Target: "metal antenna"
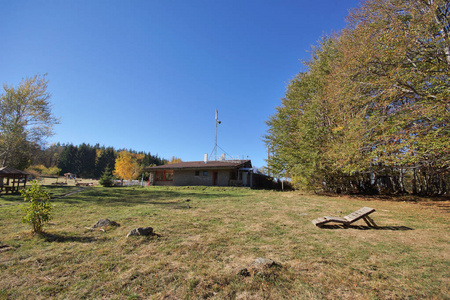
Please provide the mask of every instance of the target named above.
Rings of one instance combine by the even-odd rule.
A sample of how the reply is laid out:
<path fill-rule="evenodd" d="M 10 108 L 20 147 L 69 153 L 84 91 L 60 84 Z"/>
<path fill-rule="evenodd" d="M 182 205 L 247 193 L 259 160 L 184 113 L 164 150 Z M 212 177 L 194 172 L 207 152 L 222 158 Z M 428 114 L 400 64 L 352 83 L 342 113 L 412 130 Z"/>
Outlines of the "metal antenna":
<path fill-rule="evenodd" d="M 217 160 L 217 125 L 222 123 L 220 122 L 222 121 L 218 120 L 218 111 L 216 108 L 215 115 L 215 143 L 214 152 L 216 162 Z"/>

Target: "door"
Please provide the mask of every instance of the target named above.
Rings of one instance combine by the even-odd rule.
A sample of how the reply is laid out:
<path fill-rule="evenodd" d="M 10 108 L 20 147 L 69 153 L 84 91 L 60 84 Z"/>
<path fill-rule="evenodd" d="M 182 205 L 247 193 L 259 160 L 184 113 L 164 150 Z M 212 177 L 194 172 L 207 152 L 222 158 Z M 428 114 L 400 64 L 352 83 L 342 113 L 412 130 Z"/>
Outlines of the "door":
<path fill-rule="evenodd" d="M 213 184 L 211 185 L 215 186 L 217 185 L 218 179 L 218 171 L 213 171 Z"/>
<path fill-rule="evenodd" d="M 242 175 L 242 184 L 243 186 L 247 186 L 248 180 L 248 172 L 243 172 L 241 173 Z"/>

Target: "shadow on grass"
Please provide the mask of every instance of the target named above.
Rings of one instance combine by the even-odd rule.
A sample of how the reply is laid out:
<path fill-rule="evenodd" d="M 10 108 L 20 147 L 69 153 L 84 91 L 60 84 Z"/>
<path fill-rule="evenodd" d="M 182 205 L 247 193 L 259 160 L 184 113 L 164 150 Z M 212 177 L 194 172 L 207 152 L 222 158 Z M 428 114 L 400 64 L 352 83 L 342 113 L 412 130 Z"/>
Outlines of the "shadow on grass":
<path fill-rule="evenodd" d="M 45 186 L 45 188 L 49 193 L 51 197 L 52 200 L 62 197 L 66 196 L 80 189 L 80 187 L 68 186 Z M 5 201 L 14 202 L 24 202 L 24 200 L 23 196 L 19 193 L 6 194 L 2 193 L 4 194 L 0 194 L 0 199 Z"/>
<path fill-rule="evenodd" d="M 219 193 L 198 191 L 174 190 L 157 190 L 121 188 L 87 188 L 85 190 L 56 199 L 53 200 L 56 202 L 64 202 L 69 204 L 73 204 L 85 202 L 95 203 L 100 205 L 109 206 L 114 206 L 118 204 L 125 206 L 130 206 L 142 204 L 165 206 L 177 209 L 189 208 L 186 201 L 187 198 L 191 199 L 204 200 L 213 198 L 236 197 L 240 197 L 237 195 L 232 193 L 220 192 Z"/>
<path fill-rule="evenodd" d="M 346 227 L 343 225 L 323 225 L 319 228 L 324 229 L 347 229 L 368 230 L 381 230 L 400 231 L 404 231 L 413 230 L 415 229 L 409 227 L 403 226 L 384 226 L 372 227 L 361 225 L 350 225 Z"/>
<path fill-rule="evenodd" d="M 93 238 L 95 237 L 79 236 L 67 236 L 59 234 L 41 233 L 40 236 L 42 238 L 46 240 L 44 241 L 51 242 L 58 242 L 60 243 L 69 242 L 90 243 L 95 242 L 99 239 Z"/>
<path fill-rule="evenodd" d="M 211 199 L 230 198 L 243 197 L 240 193 L 232 190 L 220 189 L 216 190 L 204 188 L 155 190 L 142 188 L 130 188 L 116 187 L 108 188 L 90 187 L 86 188 L 63 186 L 46 186 L 52 197 L 51 203 L 63 203 L 71 205 L 95 204 L 105 207 L 111 207 L 119 205 L 122 207 L 132 207 L 138 205 L 158 206 L 173 209 L 180 210 L 193 209 L 196 205 L 191 205 L 192 201 L 203 201 Z M 10 202 L 23 202 L 23 197 L 19 195 L 9 195 L 0 199 Z"/>

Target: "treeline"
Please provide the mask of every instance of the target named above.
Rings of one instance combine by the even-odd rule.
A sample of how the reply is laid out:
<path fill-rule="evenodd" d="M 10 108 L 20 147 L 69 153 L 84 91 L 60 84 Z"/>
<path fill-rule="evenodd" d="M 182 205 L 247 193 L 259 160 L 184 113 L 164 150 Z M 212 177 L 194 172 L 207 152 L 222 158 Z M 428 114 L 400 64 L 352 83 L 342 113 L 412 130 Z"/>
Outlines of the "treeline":
<path fill-rule="evenodd" d="M 82 145 L 62 144 L 56 143 L 46 148 L 36 151 L 32 159 L 29 170 L 33 170 L 39 173 L 52 173 L 52 175 L 71 173 L 75 174 L 79 177 L 86 178 L 100 178 L 103 173 L 107 168 L 112 172 L 115 168 L 116 160 L 121 152 L 125 151 L 131 154 L 138 165 L 141 169 L 153 165 L 161 165 L 167 163 L 167 160 L 145 152 L 138 152 L 133 150 L 119 149 L 117 150 L 112 147 L 99 146 L 99 144 L 93 145 L 83 143 Z"/>
<path fill-rule="evenodd" d="M 311 59 L 305 63 L 306 71 L 298 74 L 288 85 L 285 97 L 275 113 L 267 122 L 269 129 L 265 139 L 271 155 L 268 159 L 268 172 L 279 177 L 287 177 L 299 188 L 340 193 L 386 194 L 397 193 L 408 193 L 424 195 L 441 195 L 448 194 L 450 182 L 450 136 L 449 128 L 450 110 L 450 2 L 429 0 L 414 1 L 404 0 L 373 0 L 364 2 L 349 14 L 347 27 L 339 34 L 323 38 L 319 45 L 314 48 Z"/>
<path fill-rule="evenodd" d="M 47 138 L 53 134 L 53 126 L 60 122 L 51 112 L 50 94 L 47 90 L 49 82 L 45 79 L 45 75 L 36 75 L 30 78 L 24 78 L 18 86 L 4 84 L 2 93 L 0 95 L 0 167 L 8 166 L 29 172 L 36 175 L 55 175 L 67 173 L 73 173 L 85 178 L 100 178 L 105 170 L 127 180 L 142 173 L 143 168 L 153 165 L 160 165 L 169 161 L 148 153 L 125 149 L 117 150 L 97 144 L 93 146 L 85 143 L 78 146 L 71 144 L 62 145 L 58 143 L 46 148 L 42 146 Z"/>

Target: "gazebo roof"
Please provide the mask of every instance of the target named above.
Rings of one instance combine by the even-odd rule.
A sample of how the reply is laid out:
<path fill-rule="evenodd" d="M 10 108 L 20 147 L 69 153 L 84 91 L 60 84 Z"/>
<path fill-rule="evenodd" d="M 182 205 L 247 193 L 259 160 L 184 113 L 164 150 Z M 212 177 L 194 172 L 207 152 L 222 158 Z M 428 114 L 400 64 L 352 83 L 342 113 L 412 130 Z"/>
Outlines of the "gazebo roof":
<path fill-rule="evenodd" d="M 29 175 L 29 174 L 23 171 L 21 171 L 11 167 L 3 167 L 1 168 L 0 169 L 0 176 L 5 177 L 5 176 L 14 175 Z"/>

